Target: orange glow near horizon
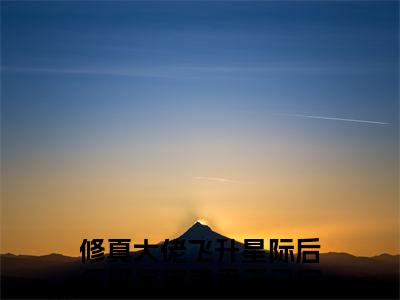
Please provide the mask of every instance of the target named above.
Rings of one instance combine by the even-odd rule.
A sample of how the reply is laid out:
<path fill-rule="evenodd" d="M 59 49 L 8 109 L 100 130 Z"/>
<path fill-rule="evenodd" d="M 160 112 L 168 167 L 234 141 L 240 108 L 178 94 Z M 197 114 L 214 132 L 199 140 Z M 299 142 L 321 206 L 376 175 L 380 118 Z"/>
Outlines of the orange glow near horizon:
<path fill-rule="evenodd" d="M 79 246 L 83 238 L 131 238 L 133 243 L 141 243 L 145 237 L 152 243 L 179 236 L 197 220 L 224 235 L 241 241 L 245 238 L 264 238 L 267 247 L 269 238 L 299 238 L 320 237 L 321 252 L 346 252 L 357 255 L 373 256 L 382 253 L 398 254 L 398 223 L 396 210 L 389 207 L 381 206 L 378 201 L 382 195 L 390 197 L 390 193 L 381 192 L 382 183 L 375 184 L 371 181 L 361 191 L 357 185 L 331 181 L 325 182 L 311 174 L 295 181 L 286 180 L 291 189 L 287 189 L 284 184 L 276 180 L 280 175 L 275 173 L 275 181 L 258 182 L 251 185 L 198 180 L 189 178 L 150 185 L 136 180 L 120 182 L 115 181 L 112 186 L 106 185 L 101 177 L 97 177 L 97 182 L 79 187 L 78 181 L 65 181 L 63 177 L 51 179 L 46 186 L 41 184 L 41 178 L 36 177 L 34 182 L 23 184 L 25 188 L 16 189 L 9 185 L 5 189 L 7 197 L 25 199 L 23 203 L 8 203 L 3 211 L 10 212 L 3 215 L 2 222 L 8 226 L 2 226 L 2 253 L 29 254 L 40 255 L 52 253 L 60 253 L 72 256 L 79 256 Z M 336 201 L 346 195 L 353 198 L 352 203 L 345 201 Z M 366 206 L 362 204 L 368 196 L 370 204 Z M 58 203 L 69 203 L 63 207 Z M 296 195 L 296 201 L 290 200 Z"/>
<path fill-rule="evenodd" d="M 139 148 L 127 141 L 117 146 L 103 142 L 86 149 L 79 149 L 75 152 L 57 152 L 36 157 L 27 157 L 3 171 L 2 199 L 1 253 L 38 254 L 58 253 L 79 257 L 79 245 L 84 238 L 131 238 L 134 243 L 148 238 L 152 243 L 180 235 L 197 220 L 207 223 L 213 230 L 231 238 L 297 238 L 320 237 L 322 252 L 336 251 L 369 256 L 384 253 L 399 254 L 399 230 L 397 186 L 395 168 L 390 159 L 362 149 L 354 152 L 352 143 L 333 146 L 317 135 L 300 139 L 295 135 L 284 138 L 273 132 L 265 132 L 268 142 L 254 138 L 226 138 L 223 145 L 212 139 L 199 140 L 169 141 L 171 148 L 161 151 L 155 145 Z M 126 149 L 135 149 L 134 155 Z"/>

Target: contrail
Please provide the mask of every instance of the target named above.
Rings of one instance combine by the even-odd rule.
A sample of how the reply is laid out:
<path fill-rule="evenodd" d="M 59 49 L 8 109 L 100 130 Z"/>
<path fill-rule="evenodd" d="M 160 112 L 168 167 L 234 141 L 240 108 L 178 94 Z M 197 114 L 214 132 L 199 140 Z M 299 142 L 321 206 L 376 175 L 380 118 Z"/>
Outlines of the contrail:
<path fill-rule="evenodd" d="M 353 122 L 364 123 L 375 124 L 384 125 L 388 125 L 391 123 L 385 122 L 374 121 L 368 120 L 353 119 L 341 118 L 332 117 L 318 116 L 307 115 L 295 114 L 277 114 L 283 116 L 288 116 L 304 118 L 309 118 L 318 119 L 329 120 L 340 121 Z"/>
<path fill-rule="evenodd" d="M 239 183 L 241 184 L 248 183 L 250 182 L 246 182 L 234 180 L 225 178 L 217 177 L 209 177 L 197 176 L 199 177 L 195 177 L 195 179 L 200 180 L 214 181 L 228 183 Z"/>

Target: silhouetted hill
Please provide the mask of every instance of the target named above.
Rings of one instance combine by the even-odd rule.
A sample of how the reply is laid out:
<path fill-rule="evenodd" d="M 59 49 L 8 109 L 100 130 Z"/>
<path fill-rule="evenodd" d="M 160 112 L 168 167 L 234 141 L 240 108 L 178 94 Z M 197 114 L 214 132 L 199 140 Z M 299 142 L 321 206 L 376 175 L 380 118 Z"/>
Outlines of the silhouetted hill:
<path fill-rule="evenodd" d="M 215 241 L 218 239 L 229 239 L 229 238 L 218 233 L 213 231 L 209 226 L 202 224 L 201 223 L 197 221 L 185 232 L 180 236 L 179 235 L 178 239 L 184 239 L 188 240 L 191 239 L 196 240 L 194 239 L 210 240 Z"/>
<path fill-rule="evenodd" d="M 144 297 L 162 296 L 187 297 L 191 291 L 199 291 L 194 296 L 212 297 L 219 296 L 231 296 L 261 297 L 267 291 L 272 297 L 365 297 L 394 298 L 398 297 L 399 263 L 400 255 L 383 254 L 371 257 L 359 257 L 346 253 L 320 253 L 320 264 L 302 264 L 278 262 L 270 263 L 241 263 L 243 244 L 238 242 L 234 245 L 240 250 L 235 255 L 235 262 L 226 261 L 218 262 L 218 253 L 212 253 L 210 262 L 198 262 L 197 252 L 199 244 L 188 244 L 184 263 L 176 263 L 169 261 L 163 261 L 163 256 L 159 249 L 151 249 L 150 252 L 157 261 L 147 258 L 137 261 L 143 253 L 139 251 L 134 252 L 129 260 L 112 262 L 106 259 L 102 262 L 82 264 L 80 257 L 70 257 L 59 254 L 52 254 L 40 256 L 5 254 L 0 255 L 1 267 L 2 297 L 39 297 L 43 298 L 98 297 L 132 297 L 132 295 Z M 197 222 L 176 239 L 184 240 L 206 240 L 216 246 L 217 240 L 229 238 L 212 230 L 209 226 L 203 225 Z M 264 251 L 267 258 L 268 252 Z"/>
<path fill-rule="evenodd" d="M 41 277 L 49 275 L 63 267 L 68 266 L 72 264 L 77 264 L 81 261 L 80 258 L 74 257 L 65 256 L 60 254 L 53 254 L 40 256 L 26 255 L 15 255 L 8 253 L 0 256 L 1 260 L 1 272 L 2 276 L 22 277 L 26 277 L 30 278 L 35 277 Z"/>

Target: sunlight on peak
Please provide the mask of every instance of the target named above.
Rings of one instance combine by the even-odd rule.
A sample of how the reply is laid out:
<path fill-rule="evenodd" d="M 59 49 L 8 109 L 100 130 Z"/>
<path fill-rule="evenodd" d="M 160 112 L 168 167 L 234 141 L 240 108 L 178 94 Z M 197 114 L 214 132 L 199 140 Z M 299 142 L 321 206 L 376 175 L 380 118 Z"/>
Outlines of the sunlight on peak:
<path fill-rule="evenodd" d="M 204 219 L 199 219 L 195 222 L 198 222 L 203 225 L 208 225 L 207 221 Z"/>

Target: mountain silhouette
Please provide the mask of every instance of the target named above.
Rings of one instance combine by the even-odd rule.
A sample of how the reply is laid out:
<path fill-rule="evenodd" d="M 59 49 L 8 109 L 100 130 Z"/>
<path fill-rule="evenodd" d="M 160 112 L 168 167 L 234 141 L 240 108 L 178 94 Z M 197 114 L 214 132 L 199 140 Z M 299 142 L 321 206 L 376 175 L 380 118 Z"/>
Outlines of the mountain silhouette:
<path fill-rule="evenodd" d="M 188 230 L 181 235 L 178 239 L 183 239 L 188 240 L 192 239 L 193 240 L 199 239 L 197 240 L 210 240 L 215 241 L 219 239 L 229 239 L 229 238 L 218 233 L 212 230 L 209 226 L 202 224 L 198 221 L 196 221 Z"/>
<path fill-rule="evenodd" d="M 157 244 L 157 249 L 151 249 L 150 253 L 154 255 L 157 261 L 149 259 L 137 260 L 143 254 L 143 250 L 133 252 L 130 260 L 113 262 L 106 259 L 100 263 L 90 263 L 82 264 L 80 257 L 70 257 L 55 253 L 41 256 L 5 254 L 0 255 L 1 263 L 1 296 L 8 298 L 38 297 L 43 298 L 128 297 L 188 297 L 192 296 L 213 297 L 264 297 L 268 296 L 276 298 L 317 297 L 359 297 L 399 298 L 398 284 L 399 280 L 399 255 L 382 254 L 371 257 L 359 257 L 346 253 L 320 253 L 320 264 L 303 264 L 276 262 L 259 264 L 242 262 L 243 244 L 235 241 L 235 245 L 239 250 L 235 255 L 235 262 L 226 261 L 218 262 L 218 253 L 210 253 L 211 262 L 197 262 L 199 245 L 188 242 L 202 240 L 210 242 L 210 249 L 214 249 L 219 240 L 230 240 L 230 238 L 213 230 L 208 226 L 196 221 L 190 228 L 173 240 L 186 240 L 186 254 L 184 262 L 178 263 L 171 261 L 163 262 L 163 256 L 159 250 L 162 246 L 162 242 Z"/>

